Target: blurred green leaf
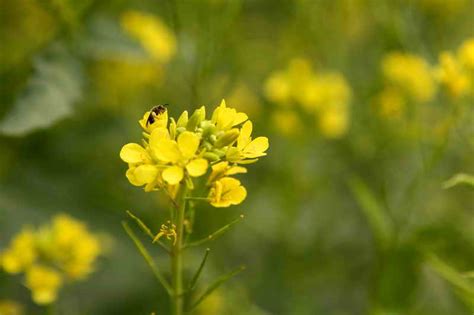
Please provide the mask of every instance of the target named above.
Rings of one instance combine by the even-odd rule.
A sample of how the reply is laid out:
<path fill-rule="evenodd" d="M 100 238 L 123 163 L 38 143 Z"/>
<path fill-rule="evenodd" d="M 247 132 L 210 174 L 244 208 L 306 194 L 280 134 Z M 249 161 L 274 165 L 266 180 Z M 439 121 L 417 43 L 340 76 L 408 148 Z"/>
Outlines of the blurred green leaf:
<path fill-rule="evenodd" d="M 13 108 L 6 115 L 0 123 L 0 133 L 11 136 L 23 136 L 36 130 L 49 127 L 55 123 L 71 115 L 73 111 L 74 104 L 78 101 L 81 95 L 81 87 L 83 79 L 82 71 L 80 63 L 61 46 L 56 44 L 48 48 L 46 52 L 34 61 L 34 70 L 32 75 L 29 80 L 25 89 L 17 98 Z"/>
<path fill-rule="evenodd" d="M 363 181 L 355 177 L 353 177 L 349 182 L 349 187 L 351 190 L 353 195 L 360 207 L 363 213 L 366 217 L 374 235 L 378 243 L 384 248 L 388 246 L 393 236 L 393 230 L 392 223 L 389 217 L 388 217 L 384 208 L 377 199 L 374 194 Z"/>
<path fill-rule="evenodd" d="M 458 185 L 464 184 L 469 186 L 474 187 L 474 176 L 469 174 L 461 173 L 455 175 L 448 180 L 443 183 L 443 187 L 444 189 L 448 189 Z"/>
<path fill-rule="evenodd" d="M 462 274 L 442 260 L 434 254 L 427 254 L 427 262 L 430 267 L 439 275 L 454 287 L 457 289 L 456 291 L 460 298 L 466 302 L 470 307 L 474 307 L 474 286 L 472 282 Z"/>

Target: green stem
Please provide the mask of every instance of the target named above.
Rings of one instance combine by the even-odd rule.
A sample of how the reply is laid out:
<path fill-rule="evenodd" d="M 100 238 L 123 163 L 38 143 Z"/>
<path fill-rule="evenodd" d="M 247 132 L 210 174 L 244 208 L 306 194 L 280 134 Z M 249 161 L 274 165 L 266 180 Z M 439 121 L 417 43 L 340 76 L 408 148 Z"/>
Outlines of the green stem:
<path fill-rule="evenodd" d="M 183 315 L 183 295 L 181 294 L 183 290 L 183 269 L 182 250 L 184 237 L 184 222 L 186 207 L 186 201 L 187 189 L 186 184 L 181 184 L 176 201 L 178 206 L 176 209 L 177 213 L 175 217 L 176 219 L 175 223 L 177 230 L 176 229 L 177 234 L 176 241 L 172 249 L 171 262 L 173 292 L 175 293 L 171 297 L 173 315 Z"/>

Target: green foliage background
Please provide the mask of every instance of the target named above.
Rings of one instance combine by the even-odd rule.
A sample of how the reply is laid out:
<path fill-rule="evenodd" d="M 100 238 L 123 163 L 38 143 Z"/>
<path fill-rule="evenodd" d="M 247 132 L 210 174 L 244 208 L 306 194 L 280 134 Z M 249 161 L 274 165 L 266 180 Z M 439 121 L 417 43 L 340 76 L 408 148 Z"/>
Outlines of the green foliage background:
<path fill-rule="evenodd" d="M 443 315 L 472 314 L 474 290 L 467 272 L 474 268 L 473 196 L 467 185 L 444 190 L 442 183 L 458 172 L 473 173 L 473 96 L 456 102 L 442 95 L 431 105 L 452 121 L 449 131 L 438 138 L 432 136 L 432 117 L 418 114 L 394 125 L 373 112 L 372 98 L 383 84 L 379 63 L 385 54 L 395 50 L 412 52 L 435 64 L 439 51 L 456 49 L 463 40 L 474 35 L 474 2 L 470 0 L 443 1 L 413 0 L 386 1 L 360 0 L 270 0 L 144 0 L 136 1 L 0 0 L 0 247 L 23 225 L 45 222 L 56 212 L 65 212 L 87 222 L 93 230 L 103 232 L 108 241 L 107 251 L 90 279 L 62 290 L 58 307 L 60 314 L 167 314 L 168 300 L 119 224 L 128 208 L 158 229 L 167 212 L 165 200 L 129 185 L 124 175 L 126 167 L 117 154 L 123 144 L 140 140 L 138 118 L 153 105 L 168 102 L 171 116 L 204 104 L 213 108 L 239 84 L 245 83 L 257 100 L 253 118 L 256 134 L 270 137 L 269 155 L 253 166 L 243 180 L 250 194 L 242 205 L 226 209 L 198 208 L 195 238 L 202 237 L 243 213 L 247 218 L 214 244 L 201 284 L 243 263 L 248 269 L 221 289 L 198 311 L 202 314 L 337 314 L 417 314 Z M 284 68 L 291 58 L 304 56 L 317 65 L 344 73 L 353 91 L 350 128 L 343 138 L 331 141 L 322 137 L 308 124 L 302 125 L 304 132 L 296 137 L 284 137 L 268 118 L 275 105 L 265 100 L 262 92 L 264 81 L 272 71 Z M 130 8 L 159 16 L 178 38 L 178 54 L 151 80 L 141 80 L 143 67 L 125 72 L 116 71 L 114 62 L 128 56 L 145 55 L 139 44 L 122 33 L 119 15 Z M 32 304 L 19 278 L 0 273 L 0 299 L 13 299 L 24 305 L 27 314 L 39 314 L 42 310 Z M 197 269 L 204 247 L 187 255 L 187 265 Z M 158 247 L 153 251 L 161 265 L 166 261 Z M 417 128 L 415 134 L 408 133 L 408 121 Z"/>

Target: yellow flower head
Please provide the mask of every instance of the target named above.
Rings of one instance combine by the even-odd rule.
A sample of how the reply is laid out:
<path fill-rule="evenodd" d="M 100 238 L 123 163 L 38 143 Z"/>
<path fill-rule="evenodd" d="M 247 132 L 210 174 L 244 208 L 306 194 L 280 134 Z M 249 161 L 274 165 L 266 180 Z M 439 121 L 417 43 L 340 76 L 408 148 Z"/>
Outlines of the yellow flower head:
<path fill-rule="evenodd" d="M 387 55 L 382 61 L 382 68 L 385 78 L 393 85 L 401 89 L 416 101 L 421 102 L 426 102 L 432 99 L 436 92 L 436 88 L 429 64 L 421 57 L 414 55 L 405 53 L 395 52 Z"/>
<path fill-rule="evenodd" d="M 168 28 L 158 17 L 145 13 L 137 11 L 126 11 L 121 18 L 121 24 L 125 31 L 131 36 L 137 39 L 150 56 L 160 62 L 167 63 L 175 54 L 177 49 L 177 45 L 175 36 Z"/>
<path fill-rule="evenodd" d="M 463 42 L 461 46 L 458 50 L 458 56 L 460 63 L 470 71 L 474 71 L 474 38 L 470 38 Z"/>
<path fill-rule="evenodd" d="M 268 138 L 264 137 L 259 137 L 252 139 L 251 135 L 253 127 L 246 114 L 235 109 L 227 106 L 224 99 L 213 113 L 210 119 L 206 119 L 206 110 L 204 106 L 198 108 L 190 117 L 185 110 L 177 120 L 171 118 L 167 125 L 168 117 L 154 116 L 152 128 L 145 123 L 150 120 L 148 112 L 141 121 L 141 125 L 148 133 L 144 134 L 143 144 L 131 143 L 124 145 L 120 152 L 121 159 L 128 164 L 126 176 L 132 185 L 139 186 L 145 186 L 145 191 L 151 191 L 157 189 L 163 189 L 172 199 L 176 197 L 181 186 L 184 182 L 189 190 L 194 190 L 195 183 L 202 184 L 210 191 L 218 192 L 215 187 L 223 187 L 221 180 L 228 186 L 229 181 L 235 183 L 229 176 L 247 172 L 246 168 L 236 165 L 256 162 L 258 158 L 266 155 L 266 151 L 269 147 Z M 239 192 L 246 191 L 238 182 L 240 188 L 234 187 Z M 201 180 L 196 179 L 207 174 L 206 179 Z M 212 165 L 212 171 L 208 173 L 209 165 Z M 212 204 L 221 204 L 220 200 Z"/>
<path fill-rule="evenodd" d="M 84 224 L 64 214 L 60 214 L 53 218 L 52 224 L 47 224 L 35 230 L 29 228 L 21 231 L 12 241 L 10 246 L 1 255 L 2 267 L 8 272 L 13 273 L 24 272 L 27 286 L 32 292 L 33 300 L 38 304 L 48 304 L 54 301 L 64 279 L 73 280 L 81 279 L 88 275 L 93 269 L 94 264 L 100 252 L 100 245 L 98 239 L 90 233 Z"/>
<path fill-rule="evenodd" d="M 31 229 L 28 228 L 23 230 L 12 240 L 10 245 L 8 249 L 3 252 L 0 256 L 1 265 L 6 272 L 15 274 L 23 271 L 30 267 L 36 259 L 38 254 L 36 248 L 35 235 Z"/>
<path fill-rule="evenodd" d="M 26 286 L 32 291 L 32 295 L 34 302 L 40 305 L 44 305 L 49 304 L 55 301 L 57 297 L 57 293 L 62 284 L 62 278 L 58 272 L 51 268 L 39 265 L 34 265 L 27 271 L 26 276 Z"/>
<path fill-rule="evenodd" d="M 168 112 L 166 107 L 162 105 L 158 105 L 151 110 L 146 112 L 143 117 L 139 122 L 140 126 L 144 129 L 145 132 L 150 133 L 157 128 L 167 128 L 168 122 Z"/>
<path fill-rule="evenodd" d="M 245 187 L 241 186 L 240 181 L 234 178 L 228 177 L 224 177 L 220 179 L 215 181 L 211 189 L 208 197 L 212 206 L 217 207 L 228 207 L 232 205 L 236 205 L 241 203 L 246 197 L 247 193 Z"/>
<path fill-rule="evenodd" d="M 343 106 L 338 107 L 331 107 L 322 111 L 318 118 L 319 120 L 319 127 L 322 133 L 325 137 L 334 139 L 339 138 L 347 132 L 348 126 L 348 114 L 347 109 Z"/>
<path fill-rule="evenodd" d="M 470 83 L 468 74 L 464 72 L 459 62 L 455 59 L 454 55 L 448 52 L 444 52 L 440 54 L 439 59 L 440 65 L 436 70 L 436 74 L 438 79 L 446 88 L 450 95 L 454 97 L 458 97 L 468 92 Z"/>

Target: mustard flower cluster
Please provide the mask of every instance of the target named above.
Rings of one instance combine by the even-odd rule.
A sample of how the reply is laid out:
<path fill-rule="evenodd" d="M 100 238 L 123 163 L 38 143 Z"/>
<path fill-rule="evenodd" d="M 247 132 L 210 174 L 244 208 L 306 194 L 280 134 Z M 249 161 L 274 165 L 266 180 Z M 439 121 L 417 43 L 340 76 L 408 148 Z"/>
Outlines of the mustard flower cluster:
<path fill-rule="evenodd" d="M 95 262 L 101 250 L 98 238 L 89 232 L 87 228 L 83 223 L 63 214 L 59 214 L 53 218 L 51 223 L 36 229 L 25 227 L 12 239 L 8 247 L 0 255 L 0 266 L 8 273 L 12 274 L 25 273 L 25 284 L 31 291 L 34 302 L 38 304 L 50 304 L 56 300 L 58 291 L 66 281 L 74 281 L 83 279 L 93 271 Z"/>
<path fill-rule="evenodd" d="M 469 38 L 460 45 L 456 52 L 444 51 L 439 56 L 439 63 L 435 69 L 435 77 L 452 98 L 457 98 L 465 95 L 474 90 L 474 38 Z"/>
<path fill-rule="evenodd" d="M 256 162 L 259 157 L 265 156 L 269 145 L 267 137 L 252 138 L 252 130 L 253 126 L 247 115 L 232 108 L 227 107 L 224 99 L 219 106 L 215 109 L 210 119 L 206 119 L 206 110 L 204 106 L 198 109 L 190 116 L 185 110 L 177 120 L 168 117 L 168 112 L 166 107 L 160 105 L 145 113 L 139 123 L 143 129 L 143 144 L 132 143 L 126 144 L 120 152 L 120 158 L 129 165 L 126 176 L 131 184 L 137 186 L 144 186 L 145 191 L 164 190 L 171 198 L 175 198 L 180 184 L 186 184 L 188 189 L 193 190 L 197 181 L 206 176 L 207 180 L 203 180 L 207 189 L 207 200 L 215 207 L 226 207 L 240 203 L 246 198 L 246 189 L 242 186 L 240 181 L 232 176 L 238 174 L 247 172 L 246 168 L 240 165 Z"/>
<path fill-rule="evenodd" d="M 264 93 L 268 100 L 279 105 L 279 109 L 274 113 L 273 118 L 275 124 L 279 130 L 289 135 L 297 132 L 303 124 L 300 119 L 294 106 L 296 104 L 300 105 L 305 112 L 313 115 L 317 126 L 322 135 L 329 138 L 340 138 L 346 133 L 349 125 L 349 106 L 352 95 L 351 89 L 343 75 L 337 72 L 317 72 L 313 70 L 310 62 L 305 59 L 297 58 L 290 61 L 287 69 L 274 72 L 267 78 L 264 88 Z"/>
<path fill-rule="evenodd" d="M 403 114 L 408 103 L 426 103 L 434 99 L 439 85 L 454 99 L 464 96 L 473 91 L 474 81 L 474 38 L 470 38 L 463 42 L 455 53 L 446 51 L 439 54 L 439 63 L 433 66 L 421 57 L 414 54 L 397 52 L 390 53 L 385 56 L 381 63 L 382 72 L 385 80 L 384 88 L 376 97 L 376 104 L 380 112 L 383 116 L 399 118 Z"/>

